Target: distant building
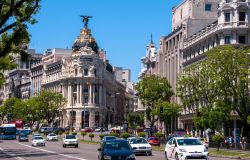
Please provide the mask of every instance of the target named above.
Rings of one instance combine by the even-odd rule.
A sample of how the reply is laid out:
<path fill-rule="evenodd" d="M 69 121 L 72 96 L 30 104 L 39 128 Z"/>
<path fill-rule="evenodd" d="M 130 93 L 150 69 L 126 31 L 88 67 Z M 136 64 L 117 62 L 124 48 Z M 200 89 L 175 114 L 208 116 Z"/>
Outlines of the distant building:
<path fill-rule="evenodd" d="M 5 74 L 5 80 L 6 80 L 0 91 L 0 101 L 2 102 L 7 99 L 11 97 L 16 97 L 22 99 L 28 99 L 31 95 L 31 81 L 30 77 L 31 77 L 30 69 L 31 65 L 40 62 L 42 58 L 42 54 L 37 53 L 36 54 L 34 49 L 28 49 L 27 52 L 29 56 L 27 61 L 22 60 L 20 55 L 16 54 L 17 55 L 13 55 L 15 62 L 17 65 L 16 69 L 14 69 L 10 71 L 6 71 Z"/>
<path fill-rule="evenodd" d="M 126 92 L 125 93 L 125 104 L 123 105 L 124 107 L 121 112 L 120 112 L 121 110 L 118 111 L 122 114 L 121 115 L 123 118 L 123 122 L 127 121 L 127 117 L 129 113 L 133 112 L 135 107 L 134 105 L 135 97 L 134 88 L 134 84 L 135 83 L 131 82 L 131 70 L 129 69 L 125 69 L 121 67 L 114 67 L 114 71 L 116 80 L 125 87 Z"/>

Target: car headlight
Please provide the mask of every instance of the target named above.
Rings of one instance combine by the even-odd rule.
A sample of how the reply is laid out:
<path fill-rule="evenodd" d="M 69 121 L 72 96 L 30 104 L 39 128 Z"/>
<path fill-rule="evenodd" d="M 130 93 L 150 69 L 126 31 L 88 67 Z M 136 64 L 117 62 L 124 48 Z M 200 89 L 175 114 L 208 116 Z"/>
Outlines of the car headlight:
<path fill-rule="evenodd" d="M 187 152 L 185 149 L 179 148 L 179 151 L 182 152 Z"/>
<path fill-rule="evenodd" d="M 208 152 L 208 149 L 206 148 L 204 148 L 204 152 Z"/>
<path fill-rule="evenodd" d="M 103 158 L 105 160 L 111 160 L 111 156 L 104 155 Z"/>
<path fill-rule="evenodd" d="M 133 149 L 137 149 L 137 147 L 133 147 Z"/>
<path fill-rule="evenodd" d="M 131 154 L 126 158 L 135 158 L 135 154 Z"/>

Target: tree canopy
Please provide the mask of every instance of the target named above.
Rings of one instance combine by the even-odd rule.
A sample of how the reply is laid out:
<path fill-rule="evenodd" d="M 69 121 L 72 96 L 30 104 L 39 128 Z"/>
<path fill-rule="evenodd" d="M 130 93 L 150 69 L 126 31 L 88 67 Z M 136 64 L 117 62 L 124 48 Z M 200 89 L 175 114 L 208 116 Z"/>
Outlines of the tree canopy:
<path fill-rule="evenodd" d="M 168 81 L 165 77 L 161 77 L 154 75 L 150 75 L 152 76 L 147 76 L 140 80 L 135 87 L 139 98 L 146 109 L 146 115 L 147 119 L 150 123 L 151 128 L 152 127 L 154 123 L 154 122 L 158 120 L 158 118 L 154 116 L 154 110 L 160 105 L 164 102 L 170 102 L 170 98 L 174 95 L 174 91 L 173 93 L 171 86 Z"/>
<path fill-rule="evenodd" d="M 0 108 L 0 112 L 2 116 L 2 118 L 7 117 L 8 121 L 16 119 L 21 119 L 32 124 L 37 121 L 39 122 L 45 120 L 49 124 L 53 124 L 59 110 L 60 109 L 65 105 L 66 99 L 64 98 L 63 97 L 61 93 L 54 92 L 50 91 L 42 91 L 39 96 L 35 97 L 31 97 L 31 98 L 27 100 L 23 100 L 16 98 L 10 98 L 6 100 Z"/>
<path fill-rule="evenodd" d="M 4 80 L 3 72 L 6 70 L 14 69 L 15 67 L 12 55 L 17 54 L 21 55 L 22 60 L 28 57 L 25 51 L 27 44 L 28 46 L 30 36 L 28 32 L 28 26 L 35 23 L 36 21 L 34 17 L 34 13 L 35 15 L 39 9 L 40 5 L 40 0 L 1 0 L 0 5 L 0 86 L 3 84 Z"/>
<path fill-rule="evenodd" d="M 207 52 L 206 53 L 206 59 L 186 68 L 179 79 L 178 86 L 178 95 L 181 97 L 184 107 L 196 113 L 194 120 L 197 125 L 201 127 L 209 127 L 215 129 L 224 122 L 228 120 L 233 112 L 236 112 L 244 125 L 243 135 L 247 135 L 249 133 L 247 119 L 250 113 L 249 81 L 249 58 L 248 54 L 250 51 L 249 47 L 245 46 L 231 45 L 226 45 L 222 46 L 219 46 Z"/>

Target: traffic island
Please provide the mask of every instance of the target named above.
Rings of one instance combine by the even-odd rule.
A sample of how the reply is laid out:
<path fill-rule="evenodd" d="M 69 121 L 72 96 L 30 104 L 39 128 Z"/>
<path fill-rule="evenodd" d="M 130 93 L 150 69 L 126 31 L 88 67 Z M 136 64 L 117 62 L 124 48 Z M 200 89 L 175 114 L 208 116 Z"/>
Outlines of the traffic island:
<path fill-rule="evenodd" d="M 242 151 L 226 150 L 225 150 L 209 149 L 209 156 L 214 157 L 223 157 L 230 158 L 239 159 L 243 159 L 250 160 L 250 152 Z"/>

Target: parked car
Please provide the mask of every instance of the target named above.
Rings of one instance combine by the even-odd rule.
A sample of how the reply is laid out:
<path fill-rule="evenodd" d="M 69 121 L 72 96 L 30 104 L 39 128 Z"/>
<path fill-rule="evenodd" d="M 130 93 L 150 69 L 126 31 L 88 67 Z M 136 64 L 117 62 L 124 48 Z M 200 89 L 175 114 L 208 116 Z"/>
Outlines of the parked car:
<path fill-rule="evenodd" d="M 45 142 L 43 138 L 44 137 L 39 136 L 35 136 L 34 138 L 33 136 L 32 142 L 32 146 L 45 146 Z"/>
<path fill-rule="evenodd" d="M 67 146 L 73 146 L 77 148 L 78 146 L 78 141 L 75 135 L 65 135 L 63 139 L 62 145 L 65 149 Z"/>
<path fill-rule="evenodd" d="M 18 140 L 19 142 L 26 141 L 28 142 L 29 140 L 29 138 L 27 134 L 19 134 Z"/>
<path fill-rule="evenodd" d="M 105 132 L 105 129 L 103 127 L 99 127 L 95 129 L 95 132 Z"/>
<path fill-rule="evenodd" d="M 65 129 L 63 128 L 53 128 L 53 133 L 58 134 L 59 131 L 65 132 Z"/>
<path fill-rule="evenodd" d="M 56 134 L 52 133 L 51 133 L 47 135 L 46 140 L 49 141 L 58 141 L 58 136 Z"/>
<path fill-rule="evenodd" d="M 120 139 L 116 139 L 116 140 L 105 141 L 98 150 L 99 152 L 98 159 L 101 160 L 117 160 L 121 159 L 120 160 L 124 159 L 129 160 L 135 160 L 135 156 L 133 152 L 133 150 L 129 144 L 128 141 Z"/>
<path fill-rule="evenodd" d="M 156 137 L 149 137 L 148 140 L 147 140 L 150 145 L 153 145 L 160 146 L 160 140 Z"/>
<path fill-rule="evenodd" d="M 81 132 L 87 132 L 88 133 L 93 132 L 93 129 L 88 127 L 81 129 Z"/>
<path fill-rule="evenodd" d="M 165 147 L 165 159 L 176 159 L 180 160 L 191 159 L 208 159 L 208 150 L 201 142 L 198 138 L 190 137 L 174 137 L 168 141 Z"/>
<path fill-rule="evenodd" d="M 141 137 L 134 137 L 136 138 L 131 138 L 129 141 L 130 144 L 133 149 L 135 154 L 141 154 L 152 155 L 152 148 L 150 144 L 146 141 L 147 140 Z"/>

